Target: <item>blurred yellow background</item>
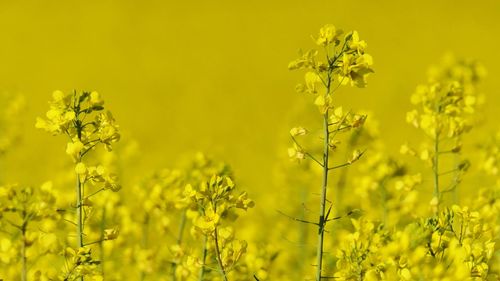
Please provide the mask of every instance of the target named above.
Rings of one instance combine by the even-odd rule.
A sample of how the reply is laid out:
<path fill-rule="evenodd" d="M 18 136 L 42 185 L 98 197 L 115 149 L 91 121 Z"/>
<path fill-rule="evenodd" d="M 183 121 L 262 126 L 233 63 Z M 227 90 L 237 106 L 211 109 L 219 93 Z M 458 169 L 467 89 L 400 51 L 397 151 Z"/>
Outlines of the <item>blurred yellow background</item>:
<path fill-rule="evenodd" d="M 458 56 L 478 58 L 490 72 L 481 88 L 487 96 L 486 114 L 490 121 L 485 127 L 496 128 L 497 78 L 500 74 L 500 56 L 498 52 L 500 29 L 500 1 L 489 0 L 467 1 L 311 1 L 75 1 L 1 1 L 0 5 L 0 92 L 25 95 L 27 109 L 22 119 L 22 142 L 5 158 L 1 169 L 7 180 L 38 184 L 68 164 L 64 138 L 54 138 L 34 128 L 35 117 L 44 115 L 52 90 L 96 90 L 102 94 L 121 127 L 124 137 L 137 140 L 141 151 L 136 170 L 127 172 L 139 175 L 156 168 L 176 166 L 175 162 L 197 151 L 203 151 L 233 164 L 239 182 L 249 191 L 269 185 L 275 163 L 286 155 L 288 129 L 301 119 L 299 108 L 303 101 L 294 88 L 303 75 L 287 71 L 287 63 L 296 57 L 299 49 L 313 47 L 313 43 L 307 34 L 314 35 L 323 24 L 331 23 L 346 30 L 358 29 L 376 63 L 367 89 L 345 89 L 337 95 L 338 103 L 348 108 L 372 110 L 380 122 L 381 135 L 394 150 L 417 132 L 405 123 L 405 112 L 410 108 L 409 97 L 417 84 L 424 81 L 428 67 L 450 51 Z"/>

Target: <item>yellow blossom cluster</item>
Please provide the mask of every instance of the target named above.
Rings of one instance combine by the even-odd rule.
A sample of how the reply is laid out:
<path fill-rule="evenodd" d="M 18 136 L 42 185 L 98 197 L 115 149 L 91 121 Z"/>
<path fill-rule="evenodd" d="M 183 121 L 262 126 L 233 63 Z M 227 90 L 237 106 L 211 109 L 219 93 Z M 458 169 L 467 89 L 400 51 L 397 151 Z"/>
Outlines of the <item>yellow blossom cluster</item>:
<path fill-rule="evenodd" d="M 365 52 L 367 45 L 365 41 L 360 40 L 358 32 L 354 31 L 346 33 L 332 25 L 326 25 L 321 28 L 316 40 L 316 44 L 321 47 L 324 54 L 322 59 L 318 57 L 319 51 L 315 50 L 306 51 L 301 57 L 291 62 L 288 67 L 291 70 L 302 69 L 306 70 L 305 77 L 305 83 L 297 85 L 296 89 L 300 92 L 309 93 L 315 95 L 315 99 L 314 103 L 322 114 L 324 114 L 333 107 L 332 100 L 333 93 L 339 86 L 348 84 L 358 87 L 366 87 L 366 76 L 372 72 L 373 58 Z"/>
<path fill-rule="evenodd" d="M 196 188 L 190 185 L 185 186 L 184 194 L 190 201 L 188 216 L 193 222 L 193 229 L 205 237 L 205 246 L 206 250 L 201 261 L 200 274 L 205 274 L 207 259 L 207 255 L 213 255 L 217 263 L 223 279 L 227 280 L 227 275 L 236 265 L 242 256 L 246 252 L 247 244 L 245 241 L 235 239 L 233 228 L 224 225 L 229 221 L 235 220 L 237 216 L 233 209 L 241 209 L 246 210 L 254 206 L 254 202 L 248 198 L 247 192 L 243 192 L 238 195 L 234 195 L 235 185 L 231 178 L 227 176 L 213 175 L 208 181 L 202 182 L 200 186 Z M 208 244 L 211 244 L 212 251 L 208 251 Z"/>
<path fill-rule="evenodd" d="M 102 217 L 100 234 L 97 241 L 88 241 L 89 237 L 95 237 L 86 230 L 86 225 L 91 223 L 90 219 L 94 210 L 93 197 L 104 190 L 118 191 L 122 188 L 115 173 L 109 172 L 103 165 L 89 166 L 83 161 L 98 145 L 102 145 L 107 152 L 112 150 L 112 144 L 118 141 L 120 137 L 118 126 L 110 112 L 104 112 L 104 102 L 98 92 L 81 92 L 65 93 L 61 91 L 54 91 L 49 105 L 50 107 L 46 114 L 46 118 L 37 118 L 35 126 L 54 135 L 66 135 L 70 140 L 66 147 L 66 153 L 75 161 L 76 192 L 74 200 L 76 212 L 75 217 L 63 218 L 67 221 L 75 221 L 76 231 L 76 247 L 68 247 L 62 252 L 66 262 L 64 268 L 59 276 L 60 280 L 82 280 L 86 277 L 98 280 L 103 277 L 104 271 L 98 258 L 92 255 L 92 245 L 99 244 L 103 253 L 102 241 L 116 240 L 118 236 L 118 228 L 106 228 L 106 219 Z"/>

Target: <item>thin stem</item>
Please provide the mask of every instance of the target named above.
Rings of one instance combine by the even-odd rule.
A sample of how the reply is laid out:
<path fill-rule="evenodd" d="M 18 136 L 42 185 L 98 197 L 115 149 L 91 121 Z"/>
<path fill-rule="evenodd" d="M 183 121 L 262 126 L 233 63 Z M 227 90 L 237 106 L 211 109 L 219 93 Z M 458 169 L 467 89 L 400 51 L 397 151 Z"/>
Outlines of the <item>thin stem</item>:
<path fill-rule="evenodd" d="M 101 237 L 99 245 L 100 251 L 101 273 L 104 281 L 105 279 L 105 263 L 104 242 L 105 233 L 106 221 L 106 206 L 103 206 L 102 209 L 102 213 L 100 227 Z"/>
<path fill-rule="evenodd" d="M 203 281 L 204 278 L 205 268 L 206 259 L 208 251 L 207 244 L 208 239 L 207 235 L 205 235 L 203 243 L 202 260 L 202 264 L 199 272 L 199 276 L 198 280 L 201 281 Z"/>
<path fill-rule="evenodd" d="M 186 212 L 185 210 L 182 214 L 180 223 L 179 228 L 177 239 L 177 244 L 180 245 L 182 244 L 184 230 L 186 222 L 187 217 Z"/>
<path fill-rule="evenodd" d="M 335 198 L 338 203 L 340 203 L 344 192 L 345 187 L 346 187 L 348 175 L 348 169 L 342 169 L 340 173 L 338 182 L 337 183 L 337 191 L 335 195 Z M 346 160 L 349 156 L 348 150 L 349 151 L 353 150 L 352 149 L 353 143 L 356 141 L 349 141 L 347 145 L 345 154 L 345 158 Z M 338 208 L 341 208 L 340 204 Z"/>
<path fill-rule="evenodd" d="M 305 223 L 306 224 L 310 224 L 317 225 L 319 224 L 315 222 L 307 221 L 308 220 L 293 217 L 286 214 L 281 211 L 277 210 L 278 214 L 279 212 L 280 214 L 285 216 L 292 220 L 299 222 Z"/>
<path fill-rule="evenodd" d="M 85 199 L 87 199 L 105 190 L 105 188 L 102 188 L 98 190 L 93 193 L 92 193 L 89 195 L 85 196 Z"/>
<path fill-rule="evenodd" d="M 332 170 L 342 168 L 350 165 L 354 162 L 346 162 L 346 163 L 335 166 L 332 167 L 327 170 Z"/>
<path fill-rule="evenodd" d="M 327 110 L 323 116 L 324 130 L 323 164 L 323 178 L 321 190 L 320 206 L 318 228 L 318 233 L 317 256 L 317 260 L 316 281 L 320 281 L 322 277 L 323 250 L 324 240 L 324 228 L 326 223 L 325 218 L 326 201 L 328 180 L 329 164 L 329 140 L 328 117 L 328 112 Z"/>
<path fill-rule="evenodd" d="M 184 230 L 187 216 L 186 215 L 186 211 L 184 210 L 181 216 L 181 217 L 178 234 L 176 244 L 180 246 L 182 243 Z M 177 265 L 178 264 L 174 263 L 172 265 L 172 280 L 175 281 L 176 281 L 177 277 L 176 276 L 176 271 Z"/>
<path fill-rule="evenodd" d="M 90 151 L 96 146 L 99 144 L 97 143 L 95 143 L 93 144 L 83 152 L 82 152 L 81 156 L 83 157 L 85 155 Z"/>
<path fill-rule="evenodd" d="M 77 230 L 76 228 L 77 234 L 77 248 L 80 248 L 84 246 L 83 235 L 83 226 L 84 228 L 83 216 L 82 195 L 83 183 L 80 178 L 80 174 L 76 173 L 76 208 Z M 73 99 L 74 103 L 75 113 L 76 116 L 74 121 L 74 125 L 76 129 L 78 139 L 81 143 L 82 137 L 82 132 L 81 121 L 79 117 L 80 110 L 80 106 L 77 102 L 77 95 L 75 90 Z M 81 162 L 84 155 L 80 152 L 77 159 L 77 163 Z M 85 280 L 84 279 L 83 275 L 78 278 L 81 281 Z"/>
<path fill-rule="evenodd" d="M 82 200 L 82 196 L 81 192 L 82 186 L 81 182 L 80 177 L 81 176 L 77 175 L 76 180 L 76 202 L 77 230 L 77 246 L 78 248 L 83 247 L 83 216 L 82 207 L 83 209 Z"/>
<path fill-rule="evenodd" d="M 434 182 L 434 186 L 433 197 L 437 198 L 438 202 L 437 208 L 439 208 L 440 193 L 439 186 L 439 139 L 439 135 L 436 131 L 436 134 L 434 142 L 434 157 L 433 162 Z"/>
<path fill-rule="evenodd" d="M 442 176 L 457 172 L 458 171 L 460 170 L 457 168 L 455 169 L 454 169 L 444 172 L 440 173 L 439 176 Z"/>
<path fill-rule="evenodd" d="M 228 281 L 228 280 L 225 269 L 223 265 L 220 251 L 219 247 L 218 236 L 218 230 L 216 226 L 214 233 L 215 248 L 216 256 L 221 273 L 223 275 L 224 279 L 224 281 Z"/>
<path fill-rule="evenodd" d="M 304 275 L 305 263 L 300 261 L 302 261 L 307 260 L 309 255 L 309 250 L 305 247 L 301 245 L 306 245 L 308 238 L 309 229 L 306 226 L 306 224 L 302 225 L 301 225 L 299 234 L 300 236 L 299 242 L 301 246 L 300 248 L 299 257 L 299 261 L 297 265 L 300 270 L 300 275 L 302 276 Z M 301 189 L 301 201 L 303 202 L 307 202 L 308 194 L 308 193 L 305 189 Z M 304 221 L 305 220 L 307 211 L 304 205 L 301 212 L 301 217 Z M 254 275 L 255 280 L 258 280 L 256 276 Z"/>
<path fill-rule="evenodd" d="M 84 244 L 84 246 L 88 246 L 96 244 L 99 244 L 97 243 L 101 244 L 105 241 L 107 241 L 103 239 L 99 239 L 99 240 L 91 242 Z"/>
<path fill-rule="evenodd" d="M 318 165 L 322 166 L 324 165 L 311 154 L 305 150 L 301 144 L 297 141 L 295 137 L 291 136 L 291 137 L 294 142 L 304 153 L 307 156 L 317 163 Z"/>
<path fill-rule="evenodd" d="M 455 174 L 453 181 L 453 182 L 455 185 L 456 186 L 452 189 L 453 195 L 453 202 L 454 204 L 458 204 L 459 203 L 458 188 L 457 188 L 460 181 L 460 176 L 461 172 L 459 168 L 456 169 Z M 457 167 L 458 167 L 459 158 L 458 155 L 455 155 L 455 162 Z"/>
<path fill-rule="evenodd" d="M 149 227 L 149 216 L 147 213 L 144 215 L 144 219 L 142 227 L 142 238 L 141 243 L 142 249 L 147 249 L 148 245 Z M 140 279 L 141 281 L 145 280 L 146 274 L 144 270 L 141 270 L 140 273 Z"/>
<path fill-rule="evenodd" d="M 27 240 L 26 235 L 27 221 L 24 221 L 22 227 L 21 231 L 22 233 L 22 247 L 21 251 L 22 257 L 22 265 L 21 280 L 23 281 L 27 281 L 27 264 L 26 249 L 27 247 L 26 238 Z M 22 215 L 25 216 L 25 214 Z"/>
<path fill-rule="evenodd" d="M 77 231 L 77 248 L 80 248 L 84 246 L 83 235 L 83 219 L 82 192 L 82 183 L 80 179 L 80 175 L 78 173 L 76 176 L 76 203 Z M 79 279 L 82 281 L 85 279 L 82 275 Z"/>

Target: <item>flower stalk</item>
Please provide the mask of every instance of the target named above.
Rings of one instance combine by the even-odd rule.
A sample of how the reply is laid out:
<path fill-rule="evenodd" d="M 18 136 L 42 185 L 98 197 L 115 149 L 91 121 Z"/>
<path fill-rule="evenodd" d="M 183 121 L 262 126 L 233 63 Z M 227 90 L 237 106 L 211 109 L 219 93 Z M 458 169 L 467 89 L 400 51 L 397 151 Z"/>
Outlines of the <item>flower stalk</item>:
<path fill-rule="evenodd" d="M 228 281 L 227 274 L 226 276 L 226 271 L 224 267 L 221 255 L 220 250 L 218 235 L 218 231 L 217 227 L 215 227 L 214 234 L 215 251 L 216 257 L 218 264 L 219 268 L 224 279 L 224 281 Z"/>
<path fill-rule="evenodd" d="M 208 238 L 206 234 L 204 237 L 202 253 L 202 263 L 199 272 L 199 276 L 198 280 L 201 281 L 205 280 L 204 279 L 205 267 L 207 254 L 208 252 L 207 244 L 208 240 Z"/>
<path fill-rule="evenodd" d="M 316 279 L 317 281 L 321 280 L 322 276 L 322 271 L 324 247 L 324 230 L 326 223 L 325 213 L 326 211 L 326 203 L 328 182 L 329 164 L 329 141 L 328 116 L 328 110 L 323 116 L 324 125 L 323 126 L 324 143 L 323 152 L 323 169 L 321 193 L 320 204 L 319 219 L 318 226 L 318 239 L 316 261 L 317 262 Z"/>
<path fill-rule="evenodd" d="M 22 264 L 21 279 L 23 281 L 27 281 L 27 258 L 26 254 L 27 246 L 27 239 L 26 235 L 27 227 L 26 213 L 23 209 L 23 215 L 24 221 L 21 227 L 22 241 L 21 256 L 22 254 L 21 260 Z"/>
<path fill-rule="evenodd" d="M 365 53 L 366 43 L 360 39 L 357 31 L 348 32 L 342 39 L 344 32 L 332 25 L 325 25 L 320 31 L 315 43 L 323 49 L 324 57 L 320 59 L 316 50 L 311 50 L 305 53 L 299 58 L 289 64 L 289 70 L 302 69 L 307 70 L 304 77 L 305 83 L 297 85 L 296 89 L 300 92 L 311 94 L 315 96 L 314 102 L 322 116 L 322 127 L 321 136 L 323 140 L 322 147 L 322 162 L 315 157 L 297 141 L 296 137 L 306 135 L 309 131 L 301 127 L 291 128 L 290 133 L 295 145 L 287 150 L 291 158 L 299 161 L 310 158 L 322 168 L 322 180 L 319 204 L 319 219 L 317 223 L 312 223 L 318 226 L 316 254 L 316 269 L 315 280 L 319 281 L 324 278 L 323 274 L 324 238 L 325 229 L 332 207 L 326 208 L 329 176 L 330 171 L 350 166 L 362 156 L 363 152 L 355 150 L 351 159 L 342 164 L 330 166 L 330 151 L 335 151 L 338 143 L 334 139 L 338 133 L 348 132 L 362 126 L 367 116 L 355 114 L 350 112 L 344 113 L 342 107 L 333 107 L 333 94 L 340 86 L 348 84 L 358 87 L 366 87 L 366 76 L 374 71 L 370 68 L 373 62 L 371 55 Z M 307 223 L 311 223 L 306 220 L 298 220 Z M 330 129 L 330 126 L 335 126 L 335 129 Z"/>

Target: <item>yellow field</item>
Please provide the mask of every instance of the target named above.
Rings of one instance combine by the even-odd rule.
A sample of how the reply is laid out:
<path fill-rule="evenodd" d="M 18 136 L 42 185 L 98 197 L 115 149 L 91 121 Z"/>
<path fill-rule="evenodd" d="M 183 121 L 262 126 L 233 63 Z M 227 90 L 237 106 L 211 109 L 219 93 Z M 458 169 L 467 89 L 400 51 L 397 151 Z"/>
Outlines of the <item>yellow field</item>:
<path fill-rule="evenodd" d="M 500 76 L 498 45 L 500 2 L 491 0 L 468 1 L 292 1 L 211 1 L 185 2 L 157 1 L 0 1 L 0 10 L 0 244 L 0 280 L 484 280 L 500 280 L 500 197 L 500 138 L 496 78 Z"/>

